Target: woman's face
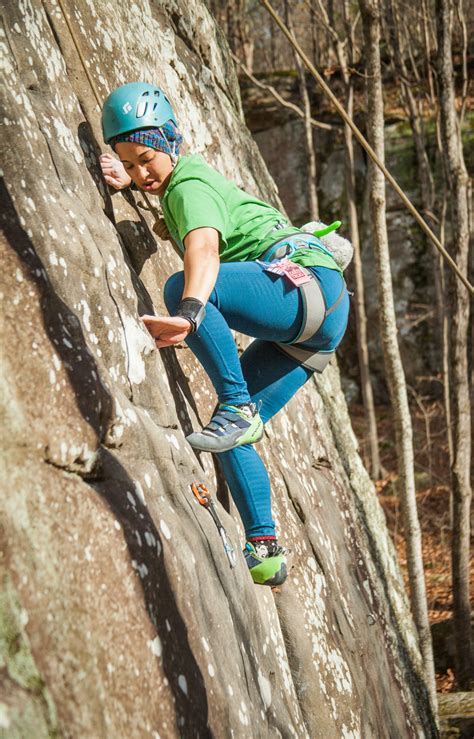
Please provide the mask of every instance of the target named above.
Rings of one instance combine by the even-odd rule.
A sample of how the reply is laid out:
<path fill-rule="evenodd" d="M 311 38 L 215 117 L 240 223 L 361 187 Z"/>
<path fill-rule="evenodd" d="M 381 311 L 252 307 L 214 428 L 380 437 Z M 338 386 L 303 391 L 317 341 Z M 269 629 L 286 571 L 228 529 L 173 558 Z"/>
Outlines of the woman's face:
<path fill-rule="evenodd" d="M 171 158 L 168 154 L 154 149 L 138 143 L 130 142 L 121 142 L 116 144 L 115 149 L 127 172 L 137 186 L 144 191 L 161 195 L 164 193 L 173 169 Z"/>

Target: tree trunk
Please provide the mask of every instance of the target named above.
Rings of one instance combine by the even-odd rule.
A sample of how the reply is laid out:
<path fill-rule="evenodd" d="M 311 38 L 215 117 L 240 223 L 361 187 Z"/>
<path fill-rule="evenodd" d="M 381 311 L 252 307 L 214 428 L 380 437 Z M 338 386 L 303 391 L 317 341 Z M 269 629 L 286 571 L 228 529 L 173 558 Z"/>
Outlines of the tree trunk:
<path fill-rule="evenodd" d="M 305 139 L 305 147 L 307 159 L 307 200 L 308 204 L 309 220 L 314 221 L 319 220 L 319 210 L 316 183 L 316 160 L 313 135 L 313 128 L 311 124 L 311 109 L 309 95 L 306 80 L 304 66 L 298 54 L 294 55 L 299 77 L 300 91 L 305 115 L 304 119 Z M 285 0 L 285 7 L 287 23 L 290 32 L 295 36 L 289 0 Z"/>
<path fill-rule="evenodd" d="M 435 209 L 435 196 L 434 179 L 427 151 L 422 114 L 410 86 L 409 75 L 402 49 L 399 15 L 396 0 L 388 0 L 387 6 L 388 24 L 391 30 L 391 42 L 389 46 L 395 70 L 400 82 L 407 112 L 412 130 L 417 162 L 417 170 L 420 186 L 422 208 L 425 218 L 432 229 L 438 231 L 440 241 L 444 244 L 445 188 L 443 183 L 441 198 L 438 198 L 438 211 L 443 214 L 438 226 L 433 217 Z M 434 255 L 434 269 L 436 300 L 436 321 L 439 329 L 442 379 L 444 391 L 444 398 L 450 465 L 452 461 L 452 444 L 450 398 L 450 385 L 447 361 L 449 350 L 447 304 L 445 298 L 444 264 L 437 251 Z M 429 54 L 429 36 L 425 21 L 423 25 L 425 48 L 425 53 Z M 439 136 L 437 136 L 439 153 L 443 158 L 443 148 Z M 426 68 L 431 69 L 428 58 Z M 433 98 L 431 104 L 436 105 Z"/>
<path fill-rule="evenodd" d="M 311 43 L 313 62 L 317 68 L 320 64 L 319 42 L 318 35 L 318 25 L 315 12 L 312 6 L 310 10 Z"/>
<path fill-rule="evenodd" d="M 371 476 L 375 479 L 381 475 L 378 436 L 370 375 L 367 336 L 367 321 L 365 307 L 364 287 L 360 248 L 359 228 L 357 215 L 355 181 L 353 137 L 352 130 L 349 125 L 344 124 L 344 136 L 346 155 L 346 170 L 345 174 L 346 190 L 351 236 L 354 252 L 353 262 L 356 287 L 355 292 L 355 303 L 358 355 L 362 398 L 369 431 L 370 461 Z M 329 3 L 328 10 L 321 0 L 317 0 L 320 21 L 326 30 L 328 38 L 332 39 L 334 51 L 340 66 L 345 88 L 347 113 L 352 119 L 354 94 L 353 84 L 349 71 L 349 65 L 354 65 L 354 27 L 351 22 L 348 0 L 343 1 L 342 6 L 345 40 L 341 40 L 336 28 L 333 5 Z"/>
<path fill-rule="evenodd" d="M 474 677 L 471 655 L 469 584 L 469 547 L 470 525 L 469 518 L 472 493 L 470 481 L 471 447 L 471 426 L 469 388 L 468 347 L 469 313 L 470 308 L 469 293 L 459 281 L 448 276 L 448 290 L 450 314 L 450 350 L 451 404 L 453 431 L 453 453 L 452 476 L 453 504 L 452 561 L 456 655 L 456 676 L 459 688 L 468 690 Z M 469 213 L 468 202 L 469 180 L 464 162 L 460 129 L 456 113 L 453 77 L 451 34 L 452 26 L 451 10 L 448 0 L 436 0 L 436 10 L 438 45 L 437 66 L 441 132 L 448 189 L 450 196 L 452 235 L 451 254 L 464 275 L 468 275 L 469 237 Z"/>
<path fill-rule="evenodd" d="M 248 17 L 248 13 L 247 0 L 239 0 L 238 5 L 238 25 L 241 50 L 241 54 L 245 64 L 251 73 L 253 72 L 254 40 L 250 28 L 250 23 Z"/>
<path fill-rule="evenodd" d="M 378 479 L 381 475 L 381 467 L 379 451 L 379 443 L 370 371 L 367 330 L 367 317 L 365 307 L 365 294 L 360 247 L 360 239 L 356 199 L 356 189 L 353 136 L 351 128 L 345 123 L 344 128 L 344 137 L 346 156 L 346 171 L 345 175 L 347 203 L 349 218 L 351 240 L 354 250 L 353 264 L 355 281 L 355 306 L 359 365 L 362 399 L 369 432 L 370 468 L 372 479 Z M 353 65 L 353 31 L 351 25 L 349 3 L 344 0 L 343 7 L 344 25 L 350 50 L 346 51 L 347 46 L 337 41 L 336 50 L 342 72 L 346 90 L 346 109 L 349 116 L 353 119 L 354 88 L 353 81 L 350 76 L 348 67 Z"/>
<path fill-rule="evenodd" d="M 345 124 L 344 133 L 346 156 L 346 189 L 350 228 L 351 240 L 354 250 L 353 262 L 355 281 L 355 304 L 358 354 L 361 386 L 362 399 L 369 430 L 370 467 L 372 479 L 378 479 L 381 475 L 381 469 L 378 436 L 370 372 L 367 331 L 367 319 L 365 307 L 365 296 L 359 234 L 355 188 L 354 153 L 352 130 Z M 353 87 L 350 81 L 346 109 L 352 118 L 353 102 Z"/>
<path fill-rule="evenodd" d="M 413 135 L 417 164 L 417 169 L 421 192 L 422 209 L 430 227 L 434 227 L 433 215 L 434 199 L 434 182 L 429 159 L 427 154 L 423 118 L 420 114 L 419 104 L 414 95 L 409 77 L 409 73 L 402 49 L 402 25 L 395 0 L 389 0 L 386 7 L 390 32 L 390 41 L 389 46 L 396 75 L 401 86 L 405 109 L 408 116 Z M 409 45 L 409 40 L 405 40 L 405 46 Z"/>
<path fill-rule="evenodd" d="M 427 0 L 422 0 L 422 12 L 423 20 L 422 22 L 423 36 L 426 64 L 426 72 L 429 89 L 429 98 L 432 103 L 435 99 L 433 76 L 431 65 L 431 49 L 430 38 L 429 21 L 430 23 L 429 12 L 427 6 Z"/>
<path fill-rule="evenodd" d="M 441 372 L 443 387 L 443 391 L 449 459 L 450 468 L 453 462 L 453 451 L 452 428 L 450 401 L 449 358 L 449 318 L 447 309 L 446 286 L 446 281 L 443 256 L 437 254 L 435 257 L 435 283 L 437 307 L 437 318 L 439 335 L 441 336 L 441 343 L 442 357 Z M 443 187 L 443 200 L 441 206 L 441 216 L 440 220 L 439 237 L 441 242 L 445 247 L 445 227 L 447 203 L 445 187 Z M 450 526 L 452 530 L 452 500 L 450 503 Z"/>
<path fill-rule="evenodd" d="M 394 414 L 400 486 L 413 614 L 418 630 L 427 683 L 433 707 L 436 711 L 436 689 L 430 630 L 428 618 L 422 556 L 421 535 L 416 506 L 412 429 L 404 374 L 398 345 L 386 223 L 385 183 L 382 172 L 370 161 L 369 168 L 371 187 L 371 212 L 376 260 L 380 318 L 386 374 Z M 380 159 L 384 161 L 384 121 L 379 44 L 380 40 L 380 16 L 378 0 L 359 0 L 364 33 L 368 99 L 367 122 L 368 140 Z"/>

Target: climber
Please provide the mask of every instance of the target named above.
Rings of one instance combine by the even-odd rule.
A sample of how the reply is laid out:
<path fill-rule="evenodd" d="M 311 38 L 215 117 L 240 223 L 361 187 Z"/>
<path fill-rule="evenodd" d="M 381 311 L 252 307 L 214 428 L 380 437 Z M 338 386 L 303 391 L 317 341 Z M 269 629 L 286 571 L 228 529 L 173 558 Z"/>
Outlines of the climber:
<path fill-rule="evenodd" d="M 102 121 L 104 138 L 120 159 L 102 153 L 100 160 L 106 182 L 118 190 L 131 186 L 159 197 L 164 217 L 155 229 L 160 237 L 171 239 L 183 258 L 184 270 L 170 276 L 163 291 L 169 317 L 146 315 L 141 318 L 159 349 L 185 342 L 205 369 L 217 392 L 218 404 L 208 425 L 186 438 L 193 448 L 218 454 L 227 482 L 245 527 L 246 543 L 243 552 L 254 582 L 269 585 L 280 585 L 287 577 L 287 550 L 279 545 L 272 513 L 270 484 L 267 469 L 253 445 L 262 438 L 265 424 L 286 404 L 315 371 L 322 372 L 343 337 L 347 323 L 350 302 L 340 266 L 318 237 L 292 226 L 280 211 L 238 188 L 197 154 L 180 155 L 182 140 L 170 102 L 162 90 L 152 84 L 128 83 L 113 91 L 104 103 Z M 231 329 L 255 338 L 240 358 Z"/>

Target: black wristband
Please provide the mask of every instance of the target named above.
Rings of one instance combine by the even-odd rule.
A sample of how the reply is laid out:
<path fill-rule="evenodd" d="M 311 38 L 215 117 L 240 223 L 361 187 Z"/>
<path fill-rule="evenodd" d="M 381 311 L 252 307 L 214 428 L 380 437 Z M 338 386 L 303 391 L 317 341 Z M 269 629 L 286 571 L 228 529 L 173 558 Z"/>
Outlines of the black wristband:
<path fill-rule="evenodd" d="M 192 328 L 190 333 L 195 333 L 198 329 L 205 316 L 205 308 L 203 303 L 198 299 L 189 297 L 181 300 L 175 315 L 185 318 L 190 322 Z"/>

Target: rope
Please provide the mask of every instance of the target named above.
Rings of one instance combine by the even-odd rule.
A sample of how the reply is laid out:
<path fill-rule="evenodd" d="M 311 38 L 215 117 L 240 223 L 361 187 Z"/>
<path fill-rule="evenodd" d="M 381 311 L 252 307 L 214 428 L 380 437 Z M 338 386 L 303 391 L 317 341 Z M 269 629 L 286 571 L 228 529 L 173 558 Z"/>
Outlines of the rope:
<path fill-rule="evenodd" d="M 311 62 L 281 19 L 267 0 L 261 0 L 280 28 L 324 92 L 334 105 L 346 124 L 350 127 L 358 141 L 398 194 L 404 204 L 441 254 L 449 266 L 455 273 L 471 294 L 474 294 L 474 288 L 461 271 L 453 259 L 413 205 L 409 199 L 374 151 L 370 145 Z"/>
<path fill-rule="evenodd" d="M 98 91 L 94 81 L 87 67 L 86 62 L 77 39 L 73 28 L 70 22 L 66 12 L 63 0 L 57 0 L 61 10 L 65 21 L 69 31 L 83 68 L 100 110 L 102 110 L 102 99 Z M 148 207 L 145 209 L 150 211 L 156 220 L 160 220 L 160 213 L 156 208 L 149 200 L 145 192 L 141 192 L 142 195 Z"/>

